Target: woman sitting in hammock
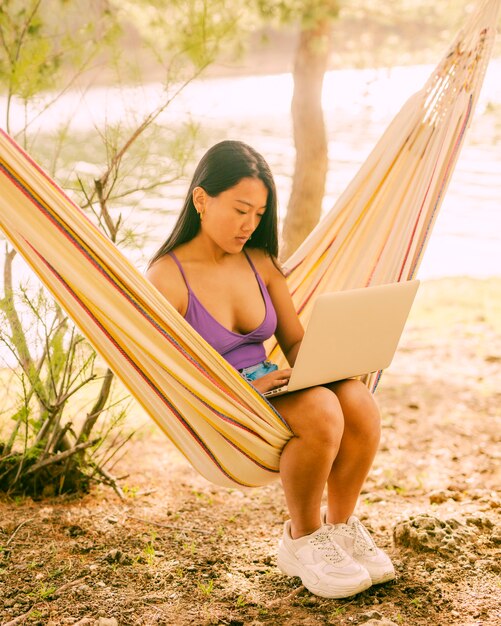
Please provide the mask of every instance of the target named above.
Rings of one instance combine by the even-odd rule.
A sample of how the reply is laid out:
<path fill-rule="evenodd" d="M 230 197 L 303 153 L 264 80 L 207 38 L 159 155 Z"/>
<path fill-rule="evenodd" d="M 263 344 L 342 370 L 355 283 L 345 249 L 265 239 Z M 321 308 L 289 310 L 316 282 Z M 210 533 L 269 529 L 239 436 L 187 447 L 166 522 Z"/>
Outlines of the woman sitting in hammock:
<path fill-rule="evenodd" d="M 201 160 L 195 172 L 181 213 L 172 233 L 151 261 L 147 274 L 149 279 L 191 325 L 261 393 L 288 382 L 290 369 L 281 370 L 267 360 L 263 342 L 274 334 L 290 365 L 294 363 L 304 332 L 298 318 L 284 277 L 278 265 L 277 205 L 275 185 L 269 167 L 261 155 L 242 142 L 224 141 L 212 147 Z M 379 412 L 371 393 L 359 380 L 346 380 L 274 397 L 271 402 L 295 433 L 281 452 L 280 475 L 290 516 L 285 526 L 278 550 L 278 566 L 286 575 L 299 576 L 307 589 L 322 597 L 341 598 L 356 594 L 375 584 L 393 579 L 395 575 L 391 561 L 384 552 L 376 547 L 368 532 L 353 514 L 361 489 L 378 447 L 380 432 Z M 328 505 L 321 509 L 321 501 L 326 484 Z"/>

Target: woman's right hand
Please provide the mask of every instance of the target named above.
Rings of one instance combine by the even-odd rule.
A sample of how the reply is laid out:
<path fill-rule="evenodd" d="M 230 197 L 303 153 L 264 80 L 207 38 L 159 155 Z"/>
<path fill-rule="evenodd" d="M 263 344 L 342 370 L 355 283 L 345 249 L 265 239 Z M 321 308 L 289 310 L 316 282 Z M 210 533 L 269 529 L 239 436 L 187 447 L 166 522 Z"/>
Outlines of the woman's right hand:
<path fill-rule="evenodd" d="M 291 369 L 274 370 L 253 381 L 249 381 L 261 394 L 267 391 L 287 385 L 291 374 Z"/>

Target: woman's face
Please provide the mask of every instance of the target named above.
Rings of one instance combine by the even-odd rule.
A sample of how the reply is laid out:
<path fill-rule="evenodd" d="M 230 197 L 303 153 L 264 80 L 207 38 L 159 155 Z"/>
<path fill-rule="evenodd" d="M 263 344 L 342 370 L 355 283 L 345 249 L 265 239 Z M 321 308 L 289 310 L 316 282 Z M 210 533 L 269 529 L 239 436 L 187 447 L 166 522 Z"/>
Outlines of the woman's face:
<path fill-rule="evenodd" d="M 268 191 L 262 180 L 257 178 L 243 178 L 234 186 L 214 197 L 209 196 L 201 187 L 194 188 L 193 195 L 194 203 L 197 210 L 201 215 L 201 232 L 226 252 L 231 253 L 240 252 L 258 226 L 266 210 Z"/>

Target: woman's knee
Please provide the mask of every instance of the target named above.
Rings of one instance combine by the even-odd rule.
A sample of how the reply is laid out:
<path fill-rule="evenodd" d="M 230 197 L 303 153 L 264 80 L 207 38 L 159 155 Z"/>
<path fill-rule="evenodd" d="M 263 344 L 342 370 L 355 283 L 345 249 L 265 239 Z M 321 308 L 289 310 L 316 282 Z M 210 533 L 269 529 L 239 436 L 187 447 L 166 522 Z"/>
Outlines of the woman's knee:
<path fill-rule="evenodd" d="M 296 436 L 321 442 L 325 445 L 331 444 L 338 445 L 341 439 L 344 429 L 344 418 L 339 400 L 331 391 L 323 387 L 314 387 L 296 393 L 296 418 L 291 426 Z"/>
<path fill-rule="evenodd" d="M 379 408 L 373 395 L 366 385 L 359 380 L 354 379 L 339 382 L 333 389 L 334 392 L 338 398 L 345 418 L 346 427 L 353 429 L 366 437 L 371 437 L 379 438 L 381 427 L 381 420 Z"/>

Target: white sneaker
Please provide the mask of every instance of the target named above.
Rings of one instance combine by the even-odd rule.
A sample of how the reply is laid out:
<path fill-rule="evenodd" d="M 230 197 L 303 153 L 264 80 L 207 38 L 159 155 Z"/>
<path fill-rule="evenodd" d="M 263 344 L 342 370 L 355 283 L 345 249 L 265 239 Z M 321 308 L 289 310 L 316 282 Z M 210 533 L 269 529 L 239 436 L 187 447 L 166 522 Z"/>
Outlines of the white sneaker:
<path fill-rule="evenodd" d="M 395 579 L 395 574 L 394 567 L 389 557 L 384 551 L 377 547 L 369 532 L 356 516 L 351 516 L 348 520 L 346 524 L 341 523 L 333 525 L 326 523 L 326 508 L 321 509 L 322 520 L 330 530 L 331 536 L 337 544 L 351 556 L 356 561 L 366 568 L 370 575 L 373 584 L 379 584 Z"/>
<path fill-rule="evenodd" d="M 363 591 L 371 586 L 371 578 L 366 569 L 361 564 L 354 561 L 333 539 L 331 534 L 332 526 L 328 525 L 323 526 L 313 533 L 294 540 L 290 534 L 290 520 L 284 524 L 283 536 L 279 543 L 277 562 L 279 569 L 288 576 L 298 576 L 309 591 L 316 595 L 328 598 L 342 598 L 351 596 Z"/>

